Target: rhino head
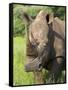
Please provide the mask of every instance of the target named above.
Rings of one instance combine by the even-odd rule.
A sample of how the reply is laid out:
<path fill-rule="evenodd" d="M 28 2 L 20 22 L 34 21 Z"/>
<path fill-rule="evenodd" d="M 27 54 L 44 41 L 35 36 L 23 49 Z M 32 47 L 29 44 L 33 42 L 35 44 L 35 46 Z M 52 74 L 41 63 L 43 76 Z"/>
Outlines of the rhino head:
<path fill-rule="evenodd" d="M 38 71 L 42 69 L 44 65 L 48 60 L 47 59 L 49 52 L 49 42 L 48 37 L 49 29 L 49 25 L 52 23 L 53 19 L 53 14 L 49 15 L 49 14 L 42 10 L 37 14 L 38 15 L 34 18 L 36 19 L 33 19 L 28 15 L 25 13 L 22 14 L 23 18 L 25 22 L 29 27 L 29 36 L 28 37 L 31 44 L 33 45 L 34 49 L 36 49 L 36 51 L 38 54 L 36 58 L 27 64 L 25 66 L 25 70 L 28 71 Z"/>

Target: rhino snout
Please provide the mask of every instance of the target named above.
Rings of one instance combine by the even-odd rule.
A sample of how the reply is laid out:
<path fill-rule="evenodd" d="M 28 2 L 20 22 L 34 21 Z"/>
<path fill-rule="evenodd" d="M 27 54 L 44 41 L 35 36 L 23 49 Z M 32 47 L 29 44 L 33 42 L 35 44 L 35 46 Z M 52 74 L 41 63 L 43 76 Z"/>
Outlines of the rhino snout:
<path fill-rule="evenodd" d="M 25 71 L 27 72 L 36 71 L 40 71 L 42 69 L 42 65 L 40 61 L 34 60 L 34 61 L 29 63 L 25 65 Z"/>

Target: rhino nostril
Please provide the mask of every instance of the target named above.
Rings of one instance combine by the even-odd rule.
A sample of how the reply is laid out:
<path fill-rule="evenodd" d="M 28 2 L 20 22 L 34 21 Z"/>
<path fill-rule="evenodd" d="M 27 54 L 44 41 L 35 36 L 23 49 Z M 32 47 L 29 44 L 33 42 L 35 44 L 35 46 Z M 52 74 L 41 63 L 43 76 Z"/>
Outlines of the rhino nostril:
<path fill-rule="evenodd" d="M 39 64 L 39 69 L 42 65 L 43 64 Z"/>
<path fill-rule="evenodd" d="M 39 71 L 42 70 L 42 64 L 39 64 L 39 68 L 38 69 Z"/>

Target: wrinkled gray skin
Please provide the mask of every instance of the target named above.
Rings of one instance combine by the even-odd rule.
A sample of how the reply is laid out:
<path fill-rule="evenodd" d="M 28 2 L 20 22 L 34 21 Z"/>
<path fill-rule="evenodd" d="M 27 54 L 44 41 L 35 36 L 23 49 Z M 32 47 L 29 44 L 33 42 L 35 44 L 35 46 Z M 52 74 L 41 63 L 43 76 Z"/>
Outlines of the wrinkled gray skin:
<path fill-rule="evenodd" d="M 50 15 L 45 12 L 43 11 L 44 10 L 40 11 L 34 20 L 30 19 L 32 18 L 24 14 L 23 17 L 24 15 L 24 19 L 25 17 L 28 23 L 29 21 L 28 27 L 29 25 L 29 29 L 27 39 L 28 37 L 27 44 L 27 56 L 28 62 L 25 66 L 25 70 L 28 72 L 35 71 L 39 71 L 43 68 L 47 69 L 48 71 L 49 69 L 49 77 L 50 77 L 48 82 L 51 82 L 51 80 L 55 79 L 54 82 L 56 81 L 59 74 L 64 68 L 65 70 L 65 25 L 64 21 L 60 20 L 58 17 L 54 17 L 53 14 Z"/>

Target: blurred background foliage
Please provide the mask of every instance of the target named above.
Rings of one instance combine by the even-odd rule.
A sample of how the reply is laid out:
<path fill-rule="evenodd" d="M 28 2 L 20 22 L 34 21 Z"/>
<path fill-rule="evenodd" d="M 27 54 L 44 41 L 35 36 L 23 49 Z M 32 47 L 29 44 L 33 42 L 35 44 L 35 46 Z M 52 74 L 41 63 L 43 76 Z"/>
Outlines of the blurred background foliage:
<path fill-rule="evenodd" d="M 39 11 L 43 9 L 44 10 L 49 13 L 53 13 L 52 12 L 56 15 L 61 19 L 64 20 L 65 18 L 65 7 L 63 7 L 57 6 L 59 7 L 55 6 L 38 6 L 28 5 L 24 5 L 14 4 L 13 7 L 13 16 L 14 20 L 13 18 L 14 22 L 13 20 L 14 28 L 13 35 L 16 36 L 20 36 L 20 35 L 24 36 L 25 34 L 25 25 L 23 21 L 20 17 L 20 13 L 23 11 L 27 13 L 29 15 L 33 17 L 35 17 L 39 12 Z"/>

